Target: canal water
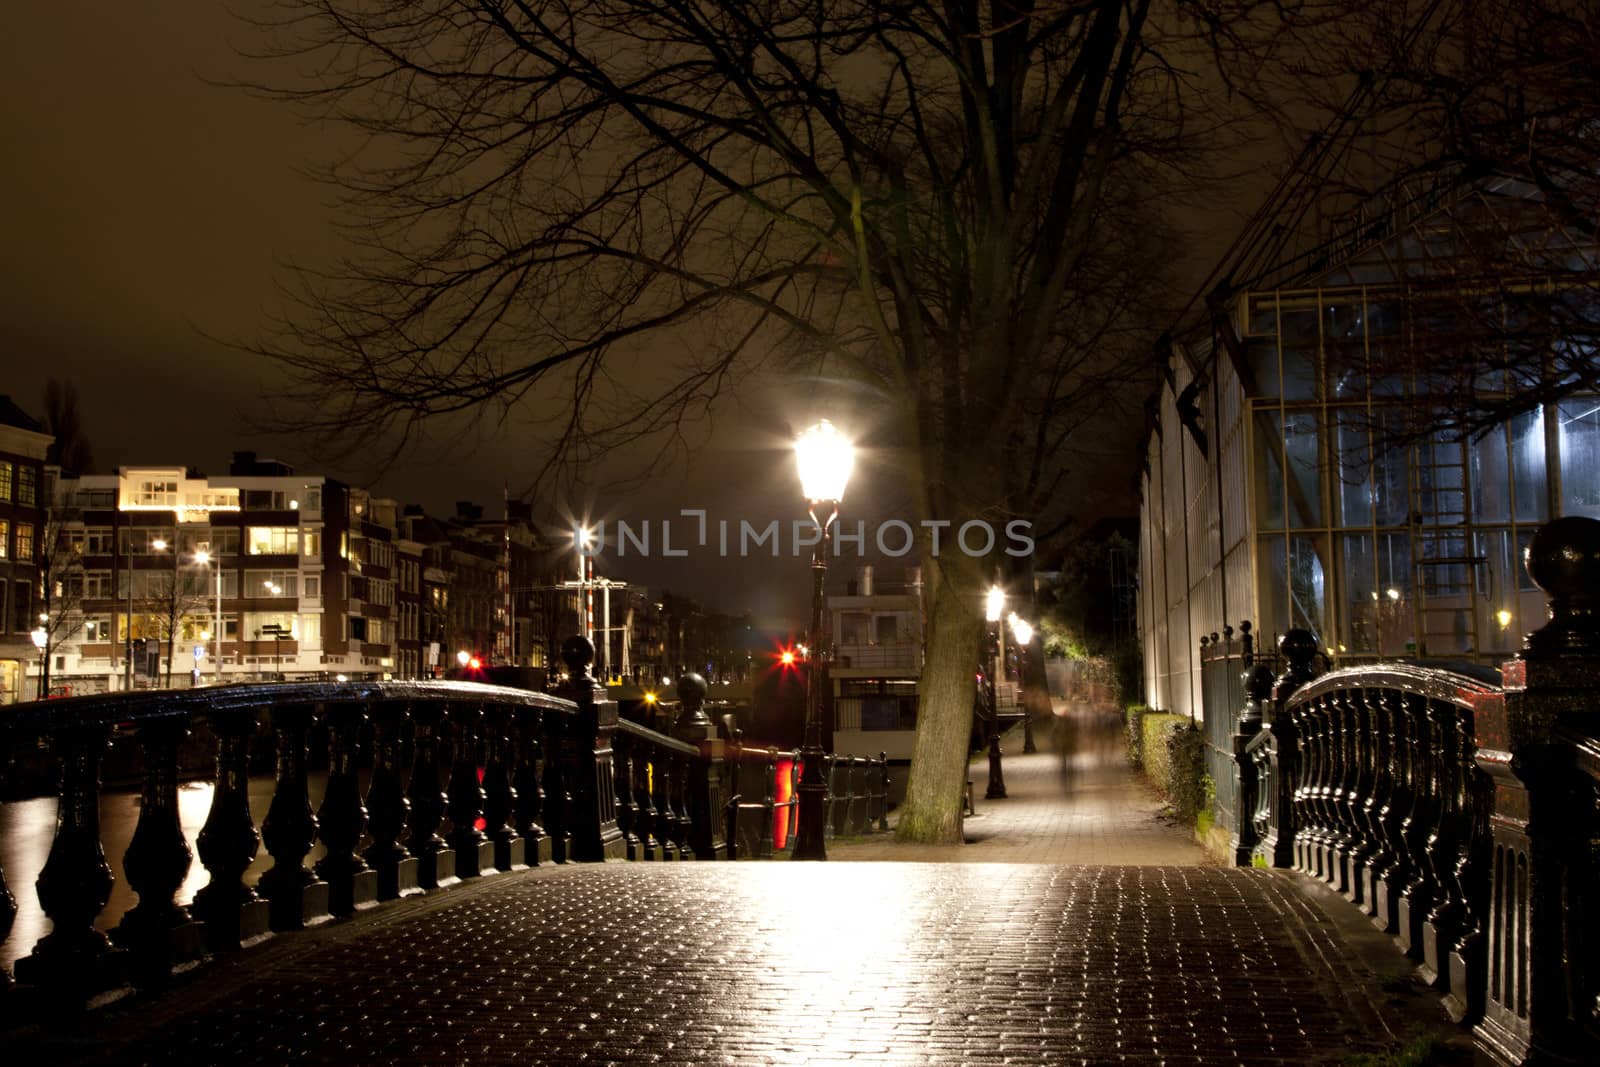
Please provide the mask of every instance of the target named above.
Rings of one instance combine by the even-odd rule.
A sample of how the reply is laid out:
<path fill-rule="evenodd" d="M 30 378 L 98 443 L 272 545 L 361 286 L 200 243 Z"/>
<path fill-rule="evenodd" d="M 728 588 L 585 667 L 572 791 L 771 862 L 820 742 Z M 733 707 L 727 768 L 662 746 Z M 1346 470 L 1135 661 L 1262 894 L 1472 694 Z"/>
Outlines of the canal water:
<path fill-rule="evenodd" d="M 37 878 L 47 859 L 55 827 L 57 798 L 49 796 L 0 804 L 0 869 L 16 902 L 17 914 L 13 929 L 0 948 L 0 963 L 9 969 L 18 957 L 28 955 L 36 941 L 51 930 L 51 923 L 41 909 L 35 888 Z M 137 895 L 128 884 L 121 864 L 138 819 L 139 795 L 135 792 L 105 792 L 100 803 L 101 839 L 114 880 L 108 904 L 98 917 L 95 926 L 105 930 L 117 925 L 123 915 L 137 903 Z M 210 809 L 214 784 L 199 781 L 181 784 L 179 791 L 180 820 L 195 859 L 178 894 L 179 902 L 187 905 L 210 878 L 200 861 L 196 839 Z M 258 831 L 270 804 L 274 779 L 261 775 L 250 780 L 250 807 Z M 320 806 L 326 782 L 326 774 L 309 775 L 309 788 L 313 812 Z M 245 878 L 251 885 L 273 862 L 262 847 Z M 319 842 L 307 858 L 308 865 L 320 859 L 326 851 Z"/>

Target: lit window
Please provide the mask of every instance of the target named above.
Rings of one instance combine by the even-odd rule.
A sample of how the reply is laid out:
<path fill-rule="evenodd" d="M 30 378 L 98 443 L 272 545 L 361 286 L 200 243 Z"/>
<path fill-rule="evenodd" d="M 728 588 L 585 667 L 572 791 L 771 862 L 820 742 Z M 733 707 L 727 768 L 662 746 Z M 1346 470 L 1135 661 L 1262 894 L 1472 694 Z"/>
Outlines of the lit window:
<path fill-rule="evenodd" d="M 0 462 L 0 502 L 10 501 L 12 496 L 13 468 L 12 464 L 8 462 Z"/>
<path fill-rule="evenodd" d="M 20 561 L 28 561 L 33 559 L 34 547 L 34 529 L 32 524 L 18 522 L 15 528 L 15 558 Z"/>

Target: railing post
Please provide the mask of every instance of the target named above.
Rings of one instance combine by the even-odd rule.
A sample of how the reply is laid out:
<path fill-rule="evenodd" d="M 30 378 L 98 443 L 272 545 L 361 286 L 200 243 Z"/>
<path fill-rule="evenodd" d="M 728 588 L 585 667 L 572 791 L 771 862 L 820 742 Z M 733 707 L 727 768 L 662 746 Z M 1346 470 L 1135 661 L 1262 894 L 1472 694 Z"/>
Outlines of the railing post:
<path fill-rule="evenodd" d="M 366 719 L 364 708 L 358 703 L 340 703 L 329 706 L 325 713 L 330 735 L 331 764 L 322 804 L 318 811 L 318 833 L 327 851 L 314 870 L 328 886 L 330 914 L 344 916 L 377 903 L 378 876 L 357 852 L 367 821 L 367 812 L 361 801 L 356 759 L 360 730 Z"/>
<path fill-rule="evenodd" d="M 389 900 L 422 892 L 418 880 L 419 859 L 408 854 L 400 843 L 410 808 L 403 789 L 400 769 L 402 732 L 409 717 L 408 705 L 397 701 L 383 701 L 373 709 L 374 747 L 373 765 L 366 801 L 368 824 L 373 842 L 363 855 L 376 874 L 376 891 L 378 900 Z"/>
<path fill-rule="evenodd" d="M 889 775 L 886 751 L 880 750 L 878 758 L 878 764 L 880 779 L 880 792 L 877 826 L 878 832 L 888 832 L 887 818 L 889 787 Z"/>
<path fill-rule="evenodd" d="M 742 782 L 743 760 L 742 731 L 734 727 L 728 740 L 724 768 L 724 780 L 730 784 L 724 791 L 724 829 L 727 859 L 734 860 L 739 857 L 739 815 L 742 798 Z"/>
<path fill-rule="evenodd" d="M 523 706 L 515 709 L 516 750 L 515 793 L 515 828 L 525 843 L 524 855 L 527 865 L 535 866 L 552 861 L 550 839 L 540 822 L 544 811 L 544 786 L 539 772 L 544 712 L 541 708 Z"/>
<path fill-rule="evenodd" d="M 725 744 L 703 709 L 707 690 L 705 681 L 700 675 L 690 672 L 678 677 L 678 692 L 685 711 L 674 728 L 675 739 L 697 746 L 697 754 L 692 760 L 687 783 L 688 825 L 688 844 L 697 859 L 714 860 L 727 858 L 728 846 L 721 827 L 724 797 L 729 791 L 724 784 Z"/>
<path fill-rule="evenodd" d="M 487 828 L 486 833 L 493 846 L 493 864 L 495 869 L 505 871 L 526 868 L 526 843 L 513 827 L 516 799 L 512 778 L 512 707 L 497 704 L 487 707 L 481 720 L 484 731 L 483 749 L 485 756 L 483 771 L 484 816 Z"/>
<path fill-rule="evenodd" d="M 1286 703 L 1295 690 L 1316 676 L 1311 664 L 1317 652 L 1316 640 L 1310 632 L 1302 629 L 1291 629 L 1279 638 L 1279 652 L 1287 665 L 1273 686 L 1269 706 L 1270 716 L 1263 723 L 1263 731 L 1269 732 L 1271 744 L 1265 751 L 1270 765 L 1270 787 L 1274 794 L 1267 799 L 1271 816 L 1259 847 L 1270 866 L 1290 867 L 1296 863 L 1296 790 L 1299 783 L 1299 754 L 1296 725 L 1286 712 Z"/>
<path fill-rule="evenodd" d="M 451 828 L 446 837 L 456 854 L 456 874 L 463 879 L 494 872 L 494 843 L 475 825 L 484 809 L 484 790 L 478 776 L 481 755 L 480 730 L 483 719 L 482 707 L 475 701 L 454 703 L 449 714 L 453 727 L 453 756 L 447 799 Z"/>
<path fill-rule="evenodd" d="M 1233 860 L 1235 866 L 1251 866 L 1258 839 L 1254 823 L 1258 800 L 1258 778 L 1254 762 L 1249 752 L 1250 743 L 1261 731 L 1264 719 L 1263 710 L 1270 696 L 1274 680 L 1271 670 L 1259 665 L 1246 668 L 1241 679 L 1246 696 L 1233 738 L 1235 811 L 1233 826 L 1229 827 Z"/>
<path fill-rule="evenodd" d="M 413 763 L 407 790 L 410 812 L 407 843 L 408 852 L 417 860 L 418 885 L 427 890 L 440 888 L 457 882 L 455 855 L 437 832 L 443 818 L 444 798 L 440 785 L 439 756 L 439 731 L 443 718 L 443 707 L 438 703 L 425 700 L 412 708 L 412 719 L 414 724 Z"/>
<path fill-rule="evenodd" d="M 762 773 L 763 793 L 762 801 L 761 836 L 757 845 L 756 854 L 759 858 L 771 858 L 774 853 L 774 837 L 776 829 L 776 798 L 777 750 L 769 746 L 766 751 L 767 759 Z M 784 816 L 787 820 L 788 814 L 786 809 Z"/>
<path fill-rule="evenodd" d="M 29 956 L 17 960 L 16 973 L 19 980 L 66 991 L 71 996 L 81 996 L 122 985 L 121 963 L 113 958 L 106 936 L 94 927 L 94 920 L 109 899 L 113 878 L 100 841 L 99 823 L 100 763 L 110 738 L 110 726 L 98 720 L 57 725 L 50 737 L 61 763 L 56 832 L 36 885 L 40 905 L 52 923 L 53 931 L 38 942 Z"/>
<path fill-rule="evenodd" d="M 268 906 L 242 878 L 258 853 L 260 840 L 249 806 L 249 741 L 257 726 L 255 709 L 229 709 L 211 711 L 207 721 L 218 740 L 214 791 L 210 809 L 196 841 L 202 863 L 210 875 L 210 882 L 195 894 L 194 911 L 203 921 L 205 942 L 213 952 L 232 950 L 270 935 Z"/>
<path fill-rule="evenodd" d="M 567 783 L 571 799 L 568 826 L 571 843 L 571 859 L 581 862 L 601 862 L 608 858 L 625 858 L 625 845 L 617 825 L 614 791 L 614 773 L 611 763 L 611 739 L 618 720 L 616 703 L 604 698 L 604 689 L 589 672 L 595 656 L 593 644 L 586 638 L 576 635 L 563 642 L 562 657 L 569 669 L 571 680 L 564 694 L 576 704 L 576 713 L 569 726 L 567 760 L 563 769 L 570 772 Z"/>
<path fill-rule="evenodd" d="M 157 984 L 170 978 L 174 965 L 200 958 L 204 953 L 200 926 L 191 919 L 188 909 L 177 904 L 175 896 L 191 866 L 193 855 L 182 831 L 178 809 L 178 747 L 190 731 L 187 715 L 152 717 L 141 722 L 135 732 L 145 762 L 138 820 L 123 861 L 125 875 L 140 899 L 112 934 L 116 943 L 132 952 L 135 980 L 141 984 Z"/>
<path fill-rule="evenodd" d="M 271 927 L 277 931 L 295 930 L 329 917 L 328 883 L 317 880 L 303 862 L 316 841 L 317 824 L 310 805 L 307 776 L 307 736 L 313 717 L 313 708 L 306 704 L 274 706 L 271 712 L 272 728 L 276 736 L 277 758 L 274 794 L 262 826 L 262 839 L 275 864 L 258 881 L 258 890 L 269 901 Z"/>
<path fill-rule="evenodd" d="M 1487 983 L 1483 1018 L 1474 1031 L 1479 1043 L 1505 1063 L 1596 1061 L 1597 944 L 1592 908 L 1597 865 L 1590 838 L 1596 831 L 1595 768 L 1578 766 L 1576 746 L 1563 733 L 1590 741 L 1600 735 L 1595 693 L 1600 690 L 1600 521 L 1568 516 L 1545 525 L 1534 537 L 1526 553 L 1528 573 L 1550 599 L 1550 622 L 1527 637 L 1519 657 L 1503 666 L 1504 705 L 1478 709 L 1476 762 L 1493 781 Z"/>

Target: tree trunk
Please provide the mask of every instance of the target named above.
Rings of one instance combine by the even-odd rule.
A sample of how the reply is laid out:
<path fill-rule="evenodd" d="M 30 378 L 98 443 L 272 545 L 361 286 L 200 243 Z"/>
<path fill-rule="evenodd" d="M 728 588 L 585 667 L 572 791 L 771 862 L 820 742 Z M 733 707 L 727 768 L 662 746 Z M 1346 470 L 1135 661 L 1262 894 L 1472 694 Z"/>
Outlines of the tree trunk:
<path fill-rule="evenodd" d="M 918 721 L 904 805 L 896 833 L 900 840 L 941 844 L 961 842 L 961 813 L 975 692 L 975 673 L 984 626 L 981 614 L 982 562 L 954 552 L 924 562 L 932 578 L 924 664 L 921 676 Z"/>

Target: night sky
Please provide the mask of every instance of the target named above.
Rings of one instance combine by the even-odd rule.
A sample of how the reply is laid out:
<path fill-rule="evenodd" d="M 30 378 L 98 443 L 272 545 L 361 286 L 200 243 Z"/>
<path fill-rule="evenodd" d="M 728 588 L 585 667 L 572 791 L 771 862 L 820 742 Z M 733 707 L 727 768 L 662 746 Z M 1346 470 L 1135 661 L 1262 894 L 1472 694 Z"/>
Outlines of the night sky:
<path fill-rule="evenodd" d="M 332 463 L 307 453 L 298 441 L 253 429 L 282 383 L 278 370 L 222 344 L 258 340 L 279 303 L 286 263 L 317 267 L 338 254 L 329 191 L 301 172 L 347 145 L 342 129 L 307 123 L 292 108 L 210 82 L 267 76 L 260 63 L 240 56 L 253 32 L 214 0 L 125 5 L 79 0 L 31 0 L 8 11 L 8 31 L 0 40 L 0 100 L 9 166 L 0 169 L 0 202 L 7 204 L 7 248 L 0 265 L 0 326 L 8 391 L 24 409 L 40 415 L 45 381 L 53 376 L 75 383 L 98 471 L 126 464 L 183 464 L 221 475 L 233 450 L 250 449 L 448 514 L 456 499 L 476 500 L 497 515 L 503 485 L 515 492 L 528 482 L 527 442 L 513 431 L 469 431 L 456 444 L 384 472 L 360 462 Z M 816 416 L 793 390 L 754 389 L 717 419 L 691 470 L 671 470 L 631 496 L 566 502 L 571 511 L 657 521 L 694 505 L 736 520 L 803 515 L 786 436 Z M 797 617 L 807 585 L 801 560 L 751 560 L 730 567 L 700 555 L 612 568 L 625 577 L 682 590 L 724 609 Z M 1136 425 L 1089 464 L 1097 477 L 1077 488 L 1085 517 L 1135 510 Z M 864 455 L 846 504 L 856 513 L 914 516 Z M 242 0 L 235 10 L 265 7 L 265 0 Z"/>

